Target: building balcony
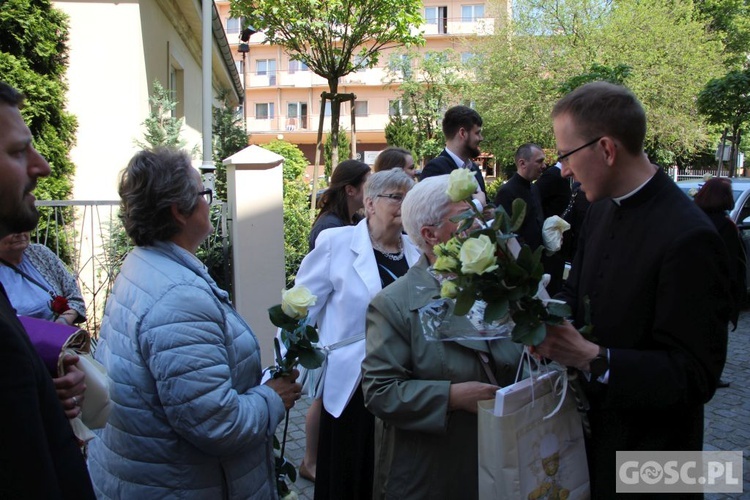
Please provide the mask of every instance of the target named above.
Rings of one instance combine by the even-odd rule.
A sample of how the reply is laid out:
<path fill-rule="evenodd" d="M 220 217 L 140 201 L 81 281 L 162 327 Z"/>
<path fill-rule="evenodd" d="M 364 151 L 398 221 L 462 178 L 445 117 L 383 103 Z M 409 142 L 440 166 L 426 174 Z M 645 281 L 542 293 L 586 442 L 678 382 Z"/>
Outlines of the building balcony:
<path fill-rule="evenodd" d="M 473 35 L 482 36 L 494 34 L 497 20 L 497 18 L 476 18 L 473 20 L 464 20 L 464 18 L 437 18 L 434 23 L 421 25 L 419 29 L 427 36 L 449 35 Z"/>

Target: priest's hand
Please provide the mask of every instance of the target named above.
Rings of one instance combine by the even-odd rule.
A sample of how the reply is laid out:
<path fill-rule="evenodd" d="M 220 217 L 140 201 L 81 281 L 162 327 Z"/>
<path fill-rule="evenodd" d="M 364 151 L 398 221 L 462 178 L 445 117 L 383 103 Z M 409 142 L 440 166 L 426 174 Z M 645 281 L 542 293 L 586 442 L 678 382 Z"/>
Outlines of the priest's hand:
<path fill-rule="evenodd" d="M 589 362 L 599 354 L 599 346 L 585 339 L 573 325 L 566 321 L 560 325 L 546 325 L 546 339 L 537 346 L 532 348 L 532 352 L 566 366 L 578 368 L 583 371 L 589 371 Z"/>

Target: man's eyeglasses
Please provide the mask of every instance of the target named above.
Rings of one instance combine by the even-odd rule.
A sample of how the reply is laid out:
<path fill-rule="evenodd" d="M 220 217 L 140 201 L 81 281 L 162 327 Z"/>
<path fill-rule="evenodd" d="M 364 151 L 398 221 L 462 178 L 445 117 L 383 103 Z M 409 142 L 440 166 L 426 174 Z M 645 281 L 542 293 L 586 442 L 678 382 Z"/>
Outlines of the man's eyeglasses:
<path fill-rule="evenodd" d="M 204 190 L 197 193 L 199 196 L 203 196 L 209 205 L 211 205 L 213 200 L 213 192 L 211 188 Z"/>
<path fill-rule="evenodd" d="M 598 142 L 604 136 L 600 136 L 587 143 L 564 154 L 558 156 L 557 161 L 561 163 L 568 158 L 573 154 L 577 152 Z"/>
<path fill-rule="evenodd" d="M 391 201 L 395 203 L 401 204 L 404 198 L 404 195 L 395 193 L 391 193 L 389 194 L 380 194 L 375 196 L 378 198 L 387 198 Z"/>

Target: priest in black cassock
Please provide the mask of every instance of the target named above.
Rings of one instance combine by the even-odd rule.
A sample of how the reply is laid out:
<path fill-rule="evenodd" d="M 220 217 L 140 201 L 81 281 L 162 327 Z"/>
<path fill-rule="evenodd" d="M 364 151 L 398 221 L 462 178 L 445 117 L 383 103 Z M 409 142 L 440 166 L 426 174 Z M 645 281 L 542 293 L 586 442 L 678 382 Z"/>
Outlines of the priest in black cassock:
<path fill-rule="evenodd" d="M 494 203 L 497 207 L 502 206 L 508 214 L 510 214 L 513 201 L 518 198 L 522 199 L 526 204 L 526 215 L 522 224 L 518 231 L 518 237 L 521 243 L 528 244 L 532 251 L 542 245 L 542 227 L 544 221 L 540 197 L 537 187 L 534 183 L 540 176 L 544 167 L 545 156 L 541 147 L 533 143 L 525 143 L 518 148 L 515 155 L 516 172 L 506 183 L 501 186 L 496 195 Z"/>
<path fill-rule="evenodd" d="M 728 254 L 712 223 L 660 168 L 650 163 L 642 148 L 646 131 L 646 114 L 634 94 L 623 87 L 596 81 L 580 87 L 560 100 L 552 110 L 553 126 L 564 176 L 575 176 L 592 205 L 587 213 L 570 275 L 559 297 L 572 306 L 574 325 L 548 326 L 546 340 L 535 349 L 539 354 L 580 370 L 585 392 L 589 399 L 591 436 L 586 442 L 593 498 L 614 498 L 617 478 L 616 451 L 703 450 L 703 405 L 713 397 L 726 357 L 728 309 Z M 575 327 L 585 326 L 585 301 L 589 301 L 594 341 L 584 338 Z"/>

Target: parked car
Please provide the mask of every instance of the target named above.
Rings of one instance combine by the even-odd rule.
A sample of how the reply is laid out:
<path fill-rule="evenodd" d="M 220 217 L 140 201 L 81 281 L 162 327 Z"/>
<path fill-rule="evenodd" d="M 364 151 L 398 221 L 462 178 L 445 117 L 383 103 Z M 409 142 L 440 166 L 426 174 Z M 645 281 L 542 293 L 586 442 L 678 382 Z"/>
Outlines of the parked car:
<path fill-rule="evenodd" d="M 735 203 L 734 208 L 730 211 L 729 216 L 736 224 L 740 232 L 748 262 L 750 262 L 750 178 L 732 178 L 732 190 Z M 695 193 L 705 182 L 701 179 L 699 180 L 692 180 L 678 181 L 677 184 L 679 188 L 692 198 Z M 748 266 L 747 275 L 748 290 L 750 293 L 750 266 Z"/>

